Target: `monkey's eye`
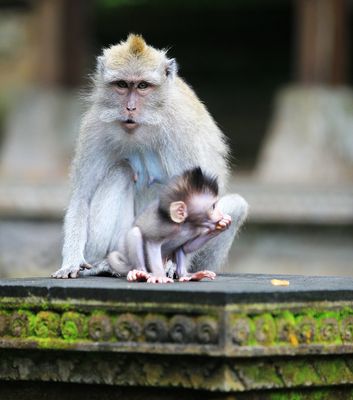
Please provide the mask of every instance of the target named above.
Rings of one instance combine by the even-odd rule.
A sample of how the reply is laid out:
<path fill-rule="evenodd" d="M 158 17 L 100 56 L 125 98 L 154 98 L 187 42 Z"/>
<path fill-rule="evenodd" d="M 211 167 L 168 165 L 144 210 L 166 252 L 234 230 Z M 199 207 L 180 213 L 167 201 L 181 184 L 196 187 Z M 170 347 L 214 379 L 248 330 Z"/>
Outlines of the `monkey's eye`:
<path fill-rule="evenodd" d="M 128 86 L 127 82 L 122 80 L 120 80 L 113 83 L 120 88 L 127 88 Z"/>
<path fill-rule="evenodd" d="M 212 206 L 212 210 L 215 210 L 216 204 L 215 202 Z"/>
<path fill-rule="evenodd" d="M 143 90 L 149 87 L 150 86 L 149 83 L 145 82 L 147 81 L 143 81 L 139 83 L 137 87 L 138 89 L 142 89 Z"/>

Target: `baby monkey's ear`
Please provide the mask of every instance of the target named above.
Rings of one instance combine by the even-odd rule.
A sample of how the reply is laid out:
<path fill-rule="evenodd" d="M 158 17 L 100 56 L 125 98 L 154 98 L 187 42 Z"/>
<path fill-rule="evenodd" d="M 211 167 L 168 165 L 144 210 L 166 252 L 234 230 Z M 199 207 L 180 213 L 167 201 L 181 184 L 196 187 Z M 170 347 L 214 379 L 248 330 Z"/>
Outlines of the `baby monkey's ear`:
<path fill-rule="evenodd" d="M 171 219 L 173 222 L 180 223 L 184 222 L 188 215 L 187 210 L 187 205 L 182 201 L 175 201 L 170 204 L 170 208 L 169 210 Z"/>

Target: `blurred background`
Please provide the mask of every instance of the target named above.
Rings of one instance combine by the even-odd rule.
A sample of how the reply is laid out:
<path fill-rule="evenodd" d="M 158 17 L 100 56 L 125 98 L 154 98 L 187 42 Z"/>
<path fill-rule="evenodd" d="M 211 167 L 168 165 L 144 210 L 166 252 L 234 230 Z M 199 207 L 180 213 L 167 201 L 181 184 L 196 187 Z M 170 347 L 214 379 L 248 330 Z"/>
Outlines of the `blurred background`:
<path fill-rule="evenodd" d="M 89 85 L 89 75 L 102 48 L 126 38 L 129 32 L 142 34 L 147 42 L 158 48 L 169 48 L 169 56 L 176 57 L 180 67 L 180 74 L 194 89 L 228 137 L 232 147 L 233 174 L 229 190 L 240 193 L 250 203 L 250 217 L 234 243 L 226 270 L 234 272 L 345 275 L 353 276 L 353 119 L 352 0 L 168 0 L 0 0 L 0 277 L 47 276 L 61 265 L 62 221 L 69 194 L 68 172 L 84 104 L 85 90 Z"/>

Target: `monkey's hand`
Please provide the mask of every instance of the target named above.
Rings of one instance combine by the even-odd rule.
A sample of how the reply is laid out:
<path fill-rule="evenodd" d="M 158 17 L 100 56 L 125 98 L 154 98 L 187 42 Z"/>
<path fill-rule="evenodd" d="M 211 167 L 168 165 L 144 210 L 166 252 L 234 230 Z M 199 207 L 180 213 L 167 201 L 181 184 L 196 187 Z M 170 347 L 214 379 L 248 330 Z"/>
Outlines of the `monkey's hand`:
<path fill-rule="evenodd" d="M 218 230 L 224 230 L 228 229 L 231 224 L 231 216 L 226 214 L 225 214 L 221 220 L 217 222 L 215 229 Z"/>
<path fill-rule="evenodd" d="M 183 276 L 179 278 L 179 282 L 199 281 L 205 278 L 207 278 L 213 280 L 215 279 L 216 275 L 213 271 L 203 270 L 205 271 L 198 271 L 189 275 Z"/>
<path fill-rule="evenodd" d="M 172 283 L 174 282 L 173 279 L 166 276 L 159 276 L 149 275 L 151 276 L 147 279 L 147 283 Z"/>
<path fill-rule="evenodd" d="M 151 276 L 151 274 L 145 271 L 135 269 L 130 271 L 129 271 L 127 275 L 127 281 L 132 282 L 147 282 L 148 280 Z"/>
<path fill-rule="evenodd" d="M 67 267 L 65 266 L 62 267 L 51 275 L 51 277 L 59 279 L 77 278 L 79 276 L 79 272 L 84 269 L 89 269 L 93 267 L 89 264 L 87 263 L 83 263 L 79 265 L 72 265 Z"/>

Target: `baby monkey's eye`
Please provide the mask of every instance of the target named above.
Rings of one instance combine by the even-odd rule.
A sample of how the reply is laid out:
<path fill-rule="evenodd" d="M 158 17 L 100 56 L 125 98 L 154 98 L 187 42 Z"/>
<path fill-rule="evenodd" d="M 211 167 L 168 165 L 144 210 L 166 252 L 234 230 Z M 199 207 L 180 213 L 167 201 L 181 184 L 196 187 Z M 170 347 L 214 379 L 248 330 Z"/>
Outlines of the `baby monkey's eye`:
<path fill-rule="evenodd" d="M 212 206 L 212 209 L 215 210 L 216 204 L 215 202 Z"/>
<path fill-rule="evenodd" d="M 141 90 L 148 88 L 150 86 L 148 82 L 144 81 L 143 81 L 139 83 L 137 87 L 139 89 L 143 89 Z"/>
<path fill-rule="evenodd" d="M 116 86 L 118 86 L 120 88 L 127 88 L 128 86 L 127 82 L 123 80 L 119 80 L 119 81 L 114 82 Z"/>

